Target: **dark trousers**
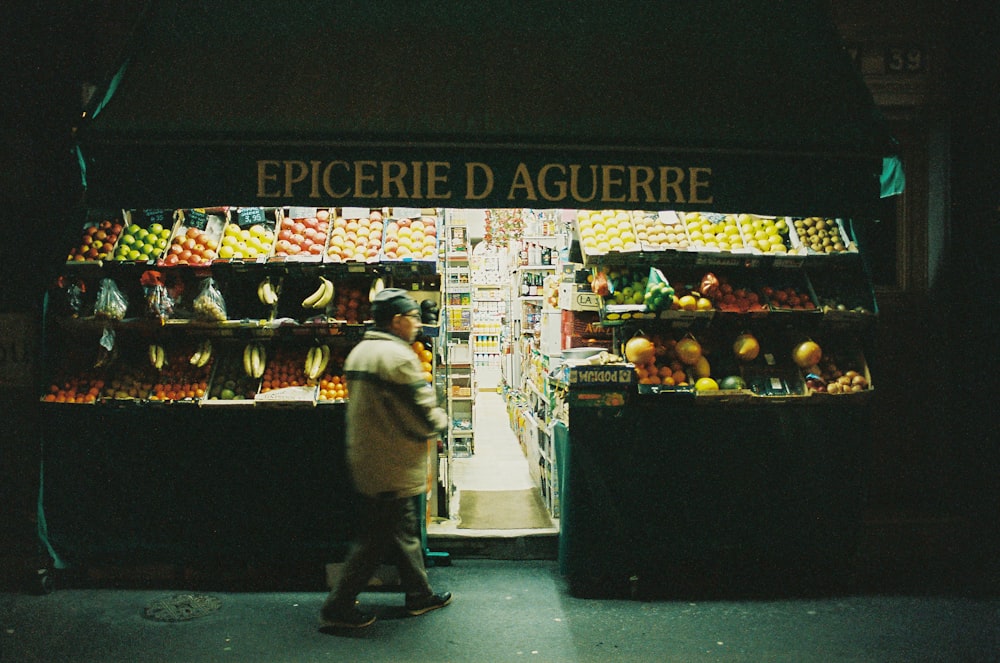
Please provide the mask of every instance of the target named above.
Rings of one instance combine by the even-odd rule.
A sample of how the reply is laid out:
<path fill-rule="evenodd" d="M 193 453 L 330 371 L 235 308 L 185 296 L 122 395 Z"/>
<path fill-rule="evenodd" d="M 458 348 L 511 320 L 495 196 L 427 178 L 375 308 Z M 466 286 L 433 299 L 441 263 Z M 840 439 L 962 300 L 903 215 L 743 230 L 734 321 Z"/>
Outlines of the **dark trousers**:
<path fill-rule="evenodd" d="M 353 607 L 358 594 L 365 589 L 378 566 L 384 563 L 397 565 L 402 587 L 408 600 L 425 598 L 433 594 L 429 584 L 425 567 L 415 497 L 398 498 L 390 496 L 364 497 L 360 522 L 361 530 L 356 537 L 337 585 L 329 594 L 322 608 L 325 612 L 343 610 Z"/>

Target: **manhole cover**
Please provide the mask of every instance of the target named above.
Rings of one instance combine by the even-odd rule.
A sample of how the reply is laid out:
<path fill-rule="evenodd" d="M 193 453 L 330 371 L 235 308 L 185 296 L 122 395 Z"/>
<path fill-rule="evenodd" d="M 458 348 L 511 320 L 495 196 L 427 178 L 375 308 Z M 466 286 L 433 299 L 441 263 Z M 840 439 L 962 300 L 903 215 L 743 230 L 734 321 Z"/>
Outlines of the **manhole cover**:
<path fill-rule="evenodd" d="M 204 595 L 181 594 L 154 600 L 144 608 L 144 617 L 152 620 L 168 622 L 186 621 L 209 614 L 218 610 L 221 606 L 221 600 L 216 597 Z"/>

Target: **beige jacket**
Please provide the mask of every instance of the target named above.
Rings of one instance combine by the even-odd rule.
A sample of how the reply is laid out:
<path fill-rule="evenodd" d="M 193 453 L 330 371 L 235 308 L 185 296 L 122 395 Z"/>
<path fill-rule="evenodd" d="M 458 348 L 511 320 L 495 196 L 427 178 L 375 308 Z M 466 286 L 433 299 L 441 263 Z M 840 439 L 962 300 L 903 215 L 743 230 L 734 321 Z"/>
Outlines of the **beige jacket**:
<path fill-rule="evenodd" d="M 373 496 L 383 493 L 391 493 L 398 497 L 409 497 L 423 493 L 427 487 L 428 464 L 427 440 L 446 430 L 448 417 L 438 405 L 434 387 L 426 382 L 419 360 L 409 344 L 395 335 L 379 330 L 370 330 L 349 354 L 344 365 L 349 397 L 347 407 L 347 459 L 356 487 L 362 494 Z"/>

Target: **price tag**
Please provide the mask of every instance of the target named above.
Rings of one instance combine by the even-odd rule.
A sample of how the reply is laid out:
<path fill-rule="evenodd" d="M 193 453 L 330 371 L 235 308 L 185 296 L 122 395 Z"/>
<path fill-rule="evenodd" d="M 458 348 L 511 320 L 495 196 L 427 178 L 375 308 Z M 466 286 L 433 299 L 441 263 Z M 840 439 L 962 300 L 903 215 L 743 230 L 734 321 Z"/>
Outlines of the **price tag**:
<path fill-rule="evenodd" d="M 299 219 L 312 218 L 316 217 L 317 212 L 317 208 L 313 207 L 290 207 L 288 216 L 292 219 Z"/>
<path fill-rule="evenodd" d="M 413 219 L 421 217 L 421 210 L 417 208 L 406 208 L 400 207 L 398 208 L 394 208 L 393 213 L 393 218 L 400 219 Z"/>
<path fill-rule="evenodd" d="M 248 228 L 254 225 L 265 223 L 266 217 L 263 208 L 252 207 L 254 208 L 240 208 L 237 213 L 237 225 L 241 228 Z"/>
<path fill-rule="evenodd" d="M 368 218 L 370 213 L 369 208 L 351 207 L 343 207 L 341 216 L 346 219 L 355 219 Z"/>
<path fill-rule="evenodd" d="M 172 226 L 172 219 L 167 222 L 167 216 L 170 211 L 162 209 L 145 209 L 138 211 L 139 219 L 133 221 L 141 227 L 148 228 L 151 224 L 158 223 L 166 227 Z"/>
<path fill-rule="evenodd" d="M 185 211 L 185 220 L 184 225 L 189 228 L 195 228 L 201 230 L 205 230 L 208 223 L 208 215 L 204 209 L 191 209 Z"/>

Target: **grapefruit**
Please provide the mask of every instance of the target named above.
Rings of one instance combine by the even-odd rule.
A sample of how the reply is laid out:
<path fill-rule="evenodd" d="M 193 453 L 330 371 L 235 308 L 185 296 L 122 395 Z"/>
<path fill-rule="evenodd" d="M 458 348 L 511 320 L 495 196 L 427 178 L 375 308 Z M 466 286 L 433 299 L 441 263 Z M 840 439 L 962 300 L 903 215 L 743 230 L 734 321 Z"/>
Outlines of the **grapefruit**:
<path fill-rule="evenodd" d="M 655 348 L 653 343 L 648 339 L 642 336 L 634 336 L 625 343 L 624 353 L 627 360 L 635 364 L 645 364 L 654 360 L 655 356 Z"/>
<path fill-rule="evenodd" d="M 757 339 L 751 333 L 743 333 L 738 336 L 734 342 L 733 347 L 733 351 L 737 359 L 747 362 L 752 361 L 757 358 L 760 350 L 760 345 Z"/>
<path fill-rule="evenodd" d="M 689 336 L 678 341 L 675 346 L 675 352 L 679 360 L 685 365 L 692 366 L 698 362 L 702 355 L 702 350 L 700 345 L 697 340 Z"/>
<path fill-rule="evenodd" d="M 792 352 L 792 358 L 795 364 L 801 368 L 806 369 L 818 364 L 822 357 L 822 351 L 820 346 L 813 341 L 807 340 L 795 346 Z"/>
<path fill-rule="evenodd" d="M 694 387 L 696 391 L 715 391 L 719 390 L 719 386 L 714 379 L 707 377 L 703 377 L 696 380 Z"/>

